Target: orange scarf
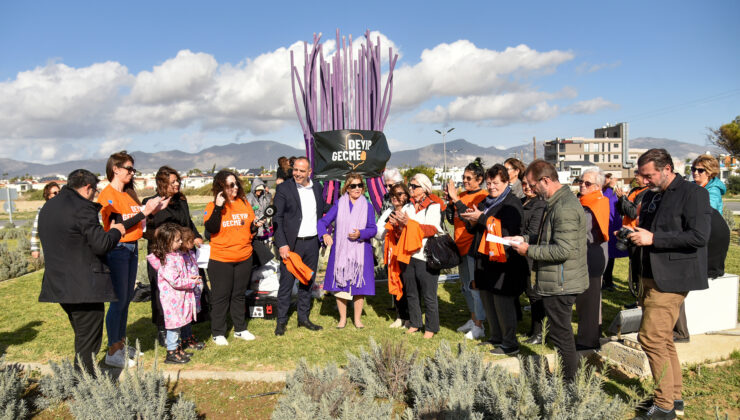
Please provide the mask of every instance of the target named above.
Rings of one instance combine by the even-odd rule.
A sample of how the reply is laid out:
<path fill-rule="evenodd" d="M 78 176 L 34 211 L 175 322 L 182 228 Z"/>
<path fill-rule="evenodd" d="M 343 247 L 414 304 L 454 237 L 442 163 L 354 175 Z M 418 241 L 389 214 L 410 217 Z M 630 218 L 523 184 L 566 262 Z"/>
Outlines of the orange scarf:
<path fill-rule="evenodd" d="M 454 219 L 454 239 L 459 251 L 461 255 L 466 255 L 468 252 L 473 240 L 473 235 L 466 230 L 464 221 L 458 215 Z M 469 208 L 476 208 L 477 205 L 485 199 L 488 194 L 486 191 L 482 189 L 474 193 L 463 192 L 459 196 L 459 200 Z"/>
<path fill-rule="evenodd" d="M 401 278 L 401 272 L 396 253 L 398 246 L 394 240 L 396 237 L 393 224 L 388 223 L 385 225 L 386 233 L 384 247 L 384 261 L 388 268 L 388 286 L 389 294 L 395 296 L 396 300 L 400 300 L 403 295 L 403 288 Z"/>
<path fill-rule="evenodd" d="M 407 223 L 400 236 L 394 253 L 399 261 L 408 264 L 412 255 L 418 251 L 422 246 L 423 233 L 419 223 L 409 218 Z"/>
<path fill-rule="evenodd" d="M 623 220 L 623 226 L 628 227 L 634 230 L 638 223 L 638 218 L 632 218 L 624 215 Z M 637 196 L 648 187 L 640 187 L 642 188 L 637 188 L 629 194 L 627 198 L 630 202 L 634 202 Z M 639 208 L 637 213 L 639 216 Z"/>
<path fill-rule="evenodd" d="M 597 190 L 580 197 L 580 201 L 583 207 L 586 207 L 590 209 L 596 219 L 604 240 L 608 242 L 609 236 L 608 230 L 609 228 L 610 204 L 609 199 L 603 195 L 601 190 Z"/>
<path fill-rule="evenodd" d="M 504 245 L 497 243 L 486 241 L 487 234 L 490 234 L 501 237 L 502 235 L 501 221 L 491 215 L 487 220 L 486 225 L 486 232 L 483 236 L 478 248 L 478 252 L 489 257 L 489 261 L 500 262 L 506 262 L 507 260 Z"/>
<path fill-rule="evenodd" d="M 288 259 L 283 259 L 283 262 L 290 273 L 294 275 L 303 285 L 308 285 L 314 273 L 302 260 L 298 254 L 294 252 L 290 252 Z"/>

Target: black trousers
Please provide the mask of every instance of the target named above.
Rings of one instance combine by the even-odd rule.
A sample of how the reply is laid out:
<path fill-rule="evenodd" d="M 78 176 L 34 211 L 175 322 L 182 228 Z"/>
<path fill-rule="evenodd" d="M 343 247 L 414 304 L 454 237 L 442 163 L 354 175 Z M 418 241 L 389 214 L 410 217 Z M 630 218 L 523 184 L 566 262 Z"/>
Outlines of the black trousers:
<path fill-rule="evenodd" d="M 74 347 L 76 356 L 74 365 L 77 370 L 84 368 L 90 375 L 94 374 L 95 355 L 100 351 L 102 341 L 104 317 L 104 312 L 105 308 L 104 303 L 78 303 L 74 304 L 62 303 L 61 306 L 66 313 L 72 326 L 75 336 Z"/>
<path fill-rule="evenodd" d="M 603 276 L 603 287 L 614 287 L 613 278 L 613 271 L 615 260 L 615 258 L 608 258 L 607 264 Z"/>
<path fill-rule="evenodd" d="M 305 265 L 312 269 L 314 273 L 308 285 L 298 282 L 297 310 L 299 323 L 309 320 L 309 316 L 311 308 L 311 288 L 314 283 L 318 264 L 319 252 L 319 245 L 317 236 L 312 238 L 304 240 L 300 239 L 296 241 L 295 247 L 292 251 L 299 255 Z M 287 270 L 285 264 L 281 262 L 280 270 L 280 284 L 278 292 L 278 317 L 277 322 L 281 324 L 287 324 L 293 286 L 295 283 L 295 276 Z"/>
<path fill-rule="evenodd" d="M 393 300 L 394 307 L 396 311 L 396 318 L 403 320 L 410 320 L 409 316 L 408 299 L 405 289 L 404 290 L 401 299 L 396 300 L 395 296 L 391 296 Z M 406 264 L 402 263 L 399 264 L 402 274 L 405 269 Z M 402 281 L 403 284 L 403 278 Z"/>
<path fill-rule="evenodd" d="M 158 272 L 151 265 L 147 263 L 147 271 L 149 282 L 150 280 L 151 298 L 152 323 L 157 326 L 157 329 L 161 331 L 165 330 L 165 326 L 162 306 L 159 295 L 158 282 Z"/>
<path fill-rule="evenodd" d="M 578 334 L 576 344 L 587 347 L 599 347 L 601 315 L 601 276 L 598 277 L 589 277 L 589 285 L 587 290 L 577 296 L 576 301 L 576 310 L 579 318 L 578 325 Z"/>
<path fill-rule="evenodd" d="M 424 325 L 425 331 L 435 333 L 439 332 L 440 327 L 437 294 L 439 270 L 431 270 L 427 267 L 426 262 L 412 257 L 409 263 L 402 273 L 402 277 L 404 292 L 407 297 L 410 323 L 413 328 L 422 328 L 421 298 L 424 300 L 426 313 Z"/>
<path fill-rule="evenodd" d="M 542 330 L 542 323 L 545 316 L 545 310 L 542 301 L 542 296 L 538 294 L 531 283 L 530 279 L 527 279 L 527 286 L 524 292 L 530 301 L 532 324 L 529 332 L 529 336 L 533 336 L 541 334 Z"/>
<path fill-rule="evenodd" d="M 561 295 L 559 296 L 543 296 L 542 300 L 545 312 L 549 320 L 548 325 L 548 336 L 558 352 L 562 360 L 563 366 L 564 378 L 570 381 L 574 379 L 578 368 L 579 361 L 579 357 L 575 347 L 575 340 L 573 334 L 571 323 L 573 306 L 576 300 L 576 295 Z"/>
<path fill-rule="evenodd" d="M 518 296 L 508 296 L 491 293 L 490 291 L 480 289 L 480 295 L 483 306 L 486 313 L 486 318 L 489 324 L 490 342 L 497 343 L 502 343 L 502 347 L 508 350 L 520 347 L 516 338 L 517 318 L 516 309 L 518 300 Z"/>
<path fill-rule="evenodd" d="M 211 285 L 211 332 L 214 337 L 226 335 L 226 314 L 230 313 L 235 333 L 248 329 L 245 317 L 246 308 L 245 303 L 245 294 L 251 279 L 253 258 L 251 257 L 244 261 L 231 263 L 217 261 L 210 259 L 208 265 L 208 274 Z"/>

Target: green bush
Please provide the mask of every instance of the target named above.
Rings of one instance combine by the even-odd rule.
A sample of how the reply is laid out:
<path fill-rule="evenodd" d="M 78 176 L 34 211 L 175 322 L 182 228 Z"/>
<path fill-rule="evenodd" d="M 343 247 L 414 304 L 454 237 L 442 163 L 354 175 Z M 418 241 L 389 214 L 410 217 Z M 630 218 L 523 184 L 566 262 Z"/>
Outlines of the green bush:
<path fill-rule="evenodd" d="M 22 397 L 28 386 L 28 381 L 20 365 L 16 364 L 5 364 L 4 356 L 0 358 L 0 420 L 8 420 L 23 419 L 27 418 L 29 414 L 26 402 Z"/>
<path fill-rule="evenodd" d="M 364 394 L 377 398 L 393 399 L 399 401 L 403 401 L 407 392 L 408 380 L 417 358 L 418 351 L 411 353 L 405 347 L 402 342 L 392 343 L 387 341 L 381 348 L 371 337 L 370 342 L 370 352 L 362 351 L 359 357 L 348 353 L 347 371 L 351 381 L 357 385 Z"/>
<path fill-rule="evenodd" d="M 736 175 L 735 175 L 728 177 L 726 185 L 727 189 L 727 191 L 731 194 L 740 194 L 740 176 Z"/>

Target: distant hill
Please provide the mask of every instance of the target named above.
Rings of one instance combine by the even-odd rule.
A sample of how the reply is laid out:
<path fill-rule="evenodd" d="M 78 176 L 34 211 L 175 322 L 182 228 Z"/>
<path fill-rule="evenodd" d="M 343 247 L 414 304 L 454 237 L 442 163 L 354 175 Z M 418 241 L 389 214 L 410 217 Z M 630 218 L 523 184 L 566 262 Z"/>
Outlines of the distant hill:
<path fill-rule="evenodd" d="M 196 153 L 190 153 L 174 150 L 153 153 L 139 152 L 131 152 L 136 159 L 135 167 L 142 172 L 153 172 L 163 165 L 168 165 L 182 171 L 195 168 L 210 169 L 215 164 L 217 169 L 225 167 L 235 167 L 240 169 L 266 167 L 276 164 L 277 158 L 281 156 L 297 156 L 305 154 L 304 150 L 273 141 L 268 140 L 213 146 Z M 463 139 L 458 139 L 447 142 L 448 166 L 462 166 L 481 156 L 486 165 L 502 162 L 509 157 L 517 157 L 527 162 L 533 159 L 532 144 L 525 144 L 503 149 L 476 145 Z M 98 173 L 104 173 L 106 159 L 94 159 L 71 161 L 47 165 L 31 163 L 0 158 L 0 174 L 7 172 L 10 177 L 28 173 L 34 176 L 45 176 L 57 174 L 66 174 L 77 168 L 85 168 Z M 707 150 L 718 152 L 717 148 L 662 138 L 643 137 L 630 140 L 630 148 L 666 148 L 673 157 L 678 159 L 693 158 Z M 394 152 L 388 165 L 394 167 L 424 165 L 443 166 L 443 146 L 441 142 L 419 148 Z M 537 156 L 541 158 L 544 154 L 543 141 L 537 141 Z"/>

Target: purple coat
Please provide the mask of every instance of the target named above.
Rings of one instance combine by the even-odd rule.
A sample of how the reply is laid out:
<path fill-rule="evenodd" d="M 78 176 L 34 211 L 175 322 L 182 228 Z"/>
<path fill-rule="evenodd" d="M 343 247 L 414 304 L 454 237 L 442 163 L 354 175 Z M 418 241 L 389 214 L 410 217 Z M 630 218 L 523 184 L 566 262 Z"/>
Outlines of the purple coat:
<path fill-rule="evenodd" d="M 337 286 L 334 281 L 334 271 L 336 239 L 331 248 L 323 286 L 324 290 L 332 292 L 349 292 L 354 296 L 375 295 L 374 266 L 373 251 L 371 240 L 377 233 L 377 228 L 372 204 L 368 202 L 367 223 L 365 228 L 360 230 L 360 236 L 359 241 L 363 242 L 364 253 L 363 268 L 363 274 L 365 282 L 364 286 L 360 288 L 354 288 L 350 290 L 351 287 L 349 283 L 344 287 Z M 326 215 L 318 221 L 317 229 L 319 238 L 322 238 L 324 234 L 328 233 L 328 227 L 335 222 L 338 211 L 338 202 L 334 204 Z M 350 209 L 354 208 L 351 201 Z M 335 240 L 334 234 L 332 235 Z"/>
<path fill-rule="evenodd" d="M 603 195 L 609 199 L 610 203 L 609 237 L 608 248 L 608 254 L 609 258 L 620 258 L 629 256 L 627 251 L 621 251 L 616 248 L 616 237 L 614 236 L 614 232 L 619 230 L 622 226 L 622 217 L 617 209 L 618 198 L 612 188 L 607 188 L 603 190 Z"/>

